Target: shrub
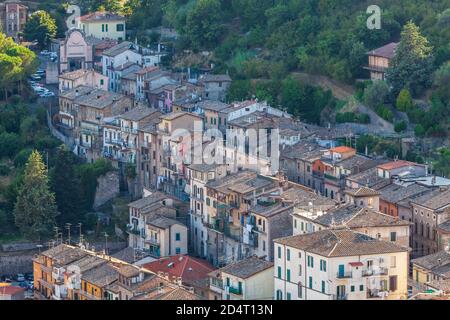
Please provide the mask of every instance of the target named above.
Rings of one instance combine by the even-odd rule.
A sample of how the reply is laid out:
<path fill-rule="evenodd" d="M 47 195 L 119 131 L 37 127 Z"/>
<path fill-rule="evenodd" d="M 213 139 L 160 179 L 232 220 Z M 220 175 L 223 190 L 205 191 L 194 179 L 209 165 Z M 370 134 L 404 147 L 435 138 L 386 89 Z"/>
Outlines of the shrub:
<path fill-rule="evenodd" d="M 407 125 L 405 121 L 402 121 L 395 123 L 394 130 L 397 132 L 401 132 L 405 130 L 406 130 L 407 126 Z"/>

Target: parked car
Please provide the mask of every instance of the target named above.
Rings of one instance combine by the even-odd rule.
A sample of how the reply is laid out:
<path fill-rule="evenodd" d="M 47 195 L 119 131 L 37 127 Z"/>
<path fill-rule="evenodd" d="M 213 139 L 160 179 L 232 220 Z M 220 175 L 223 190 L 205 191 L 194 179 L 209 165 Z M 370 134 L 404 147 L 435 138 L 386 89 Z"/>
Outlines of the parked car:
<path fill-rule="evenodd" d="M 47 50 L 44 50 L 40 52 L 40 56 L 41 55 L 45 56 L 50 54 L 51 53 Z"/>
<path fill-rule="evenodd" d="M 46 73 L 46 71 L 42 69 L 38 69 L 35 74 L 40 76 L 44 76 Z"/>
<path fill-rule="evenodd" d="M 17 274 L 17 281 L 19 282 L 23 282 L 25 281 L 25 277 L 24 274 Z"/>
<path fill-rule="evenodd" d="M 26 275 L 25 273 L 25 277 L 28 281 L 32 281 L 34 280 L 34 276 L 33 273 L 27 273 Z"/>

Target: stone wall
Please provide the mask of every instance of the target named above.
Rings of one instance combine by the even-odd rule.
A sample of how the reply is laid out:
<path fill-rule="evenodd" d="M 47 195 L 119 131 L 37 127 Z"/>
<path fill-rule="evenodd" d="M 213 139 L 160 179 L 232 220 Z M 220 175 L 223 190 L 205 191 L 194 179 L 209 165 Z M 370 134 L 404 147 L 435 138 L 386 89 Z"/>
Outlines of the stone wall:
<path fill-rule="evenodd" d="M 20 273 L 32 273 L 33 271 L 32 260 L 34 255 L 38 253 L 38 251 L 25 251 L 27 252 L 10 253 L 6 253 L 0 252 L 0 275 L 14 275 Z"/>
<path fill-rule="evenodd" d="M 95 209 L 99 207 L 119 195 L 120 190 L 119 189 L 119 174 L 115 171 L 111 171 L 102 176 L 98 178 L 97 183 L 97 188 L 94 201 L 93 208 Z"/>

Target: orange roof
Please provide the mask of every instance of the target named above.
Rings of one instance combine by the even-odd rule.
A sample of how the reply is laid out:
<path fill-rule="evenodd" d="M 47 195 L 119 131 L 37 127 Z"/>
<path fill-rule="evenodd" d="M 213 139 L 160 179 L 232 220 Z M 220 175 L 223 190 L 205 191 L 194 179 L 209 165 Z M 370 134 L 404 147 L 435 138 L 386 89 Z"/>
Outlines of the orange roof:
<path fill-rule="evenodd" d="M 352 148 L 347 146 L 339 146 L 334 148 L 333 148 L 329 150 L 330 152 L 341 153 L 352 152 L 356 150 Z"/>
<path fill-rule="evenodd" d="M 396 160 L 398 161 L 394 161 L 379 165 L 376 167 L 385 170 L 389 170 L 403 167 L 408 166 L 413 166 L 420 165 L 420 164 L 404 160 Z"/>
<path fill-rule="evenodd" d="M 180 254 L 174 256 L 166 257 L 143 265 L 144 268 L 149 270 L 155 273 L 162 272 L 169 274 L 170 277 L 178 278 L 182 278 L 182 282 L 187 284 L 191 284 L 199 280 L 206 279 L 208 278 L 208 273 L 209 273 L 216 269 L 210 264 L 203 260 L 191 257 L 187 255 Z"/>

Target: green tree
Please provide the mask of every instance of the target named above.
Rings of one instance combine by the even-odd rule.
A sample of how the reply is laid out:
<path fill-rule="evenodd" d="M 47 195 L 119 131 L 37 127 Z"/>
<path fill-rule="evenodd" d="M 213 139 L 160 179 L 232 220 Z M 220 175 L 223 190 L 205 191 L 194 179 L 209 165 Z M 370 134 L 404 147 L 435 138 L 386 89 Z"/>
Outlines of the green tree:
<path fill-rule="evenodd" d="M 437 92 L 442 98 L 445 101 L 450 102 L 450 61 L 449 61 L 443 65 L 435 72 L 434 79 L 434 86 L 436 86 Z"/>
<path fill-rule="evenodd" d="M 220 8 L 220 2 L 217 0 L 198 0 L 193 9 L 188 12 L 186 18 L 186 24 L 185 31 L 194 48 L 211 48 L 215 46 L 223 32 L 222 19 Z"/>
<path fill-rule="evenodd" d="M 55 218 L 57 214 L 55 199 L 55 195 L 50 191 L 48 183 L 47 171 L 41 155 L 37 151 L 33 151 L 28 160 L 23 177 L 23 182 L 18 191 L 17 200 L 14 208 L 15 224 L 25 236 L 31 239 L 36 239 L 40 237 L 45 237 L 50 235 L 55 224 Z"/>
<path fill-rule="evenodd" d="M 413 102 L 410 93 L 408 89 L 402 89 L 399 94 L 396 101 L 396 108 L 400 111 L 407 112 L 413 108 Z"/>
<path fill-rule="evenodd" d="M 437 174 L 447 177 L 450 177 L 450 149 L 445 148 L 441 148 L 439 152 L 439 157 L 437 161 L 433 164 L 434 169 Z"/>
<path fill-rule="evenodd" d="M 407 126 L 407 125 L 405 121 L 400 121 L 396 123 L 395 122 L 394 130 L 397 132 L 401 132 L 406 130 Z"/>
<path fill-rule="evenodd" d="M 63 225 L 66 223 L 76 223 L 83 221 L 85 212 L 83 207 L 81 183 L 79 178 L 75 171 L 76 158 L 73 153 L 69 151 L 63 146 L 62 146 L 57 149 L 55 160 L 55 165 L 50 172 L 51 190 L 55 193 L 56 203 L 59 213 L 60 213 L 57 218 L 58 225 Z"/>
<path fill-rule="evenodd" d="M 397 96 L 401 89 L 406 88 L 415 96 L 431 85 L 431 77 L 433 70 L 433 50 L 428 41 L 420 32 L 419 27 L 410 21 L 405 25 L 401 34 L 401 40 L 396 50 L 394 58 L 392 59 L 386 75 L 388 81 L 392 87 L 393 94 Z"/>
<path fill-rule="evenodd" d="M 366 105 L 372 108 L 376 108 L 377 107 L 385 102 L 389 94 L 389 88 L 387 84 L 383 81 L 374 81 L 373 83 L 364 90 L 364 100 Z"/>
<path fill-rule="evenodd" d="M 46 11 L 40 10 L 33 13 L 29 18 L 24 28 L 23 32 L 23 36 L 25 40 L 32 41 L 37 41 L 40 48 L 45 48 L 49 46 L 52 39 L 56 36 L 57 30 L 56 21 Z"/>
<path fill-rule="evenodd" d="M 10 158 L 16 155 L 16 154 L 20 149 L 21 148 L 20 139 L 18 135 L 14 133 L 10 133 L 4 132 L 0 134 L 0 157 L 7 156 L 5 157 L 10 157 Z"/>

